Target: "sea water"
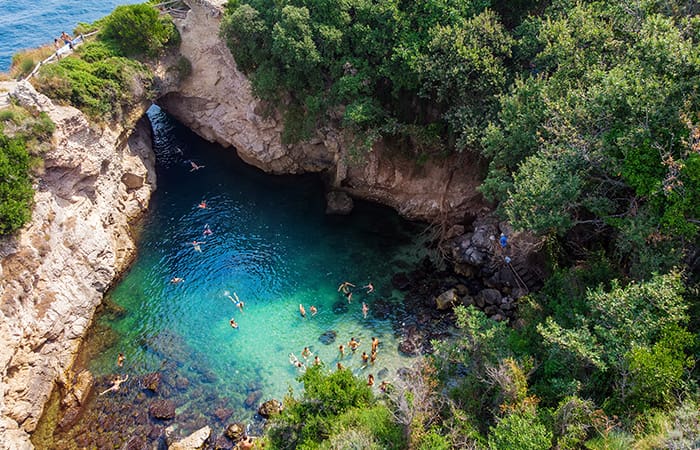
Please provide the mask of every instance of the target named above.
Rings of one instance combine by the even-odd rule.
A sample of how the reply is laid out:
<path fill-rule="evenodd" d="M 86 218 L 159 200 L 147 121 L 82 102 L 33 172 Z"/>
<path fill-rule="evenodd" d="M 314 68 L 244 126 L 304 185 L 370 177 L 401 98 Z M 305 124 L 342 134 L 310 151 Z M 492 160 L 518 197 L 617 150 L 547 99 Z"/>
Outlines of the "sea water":
<path fill-rule="evenodd" d="M 49 44 L 53 45 L 54 38 L 58 38 L 63 30 L 72 35 L 73 30 L 79 22 L 91 23 L 100 18 L 109 14 L 116 6 L 124 4 L 143 3 L 137 0 L 101 0 L 97 1 L 71 0 L 0 0 L 0 57 L 0 72 L 7 71 L 10 67 L 12 55 L 20 50 L 34 48 Z"/>
<path fill-rule="evenodd" d="M 421 226 L 403 221 L 391 210 L 359 201 L 350 216 L 325 215 L 324 187 L 318 176 L 272 176 L 247 165 L 237 158 L 234 149 L 206 143 L 154 106 L 149 112 L 154 129 L 158 185 L 139 235 L 138 256 L 132 267 L 107 295 L 105 311 L 99 316 L 84 350 L 90 356 L 87 365 L 98 380 L 95 392 L 107 387 L 113 374 L 130 374 L 133 380 L 146 373 L 168 371 L 171 384 L 166 396 L 175 399 L 180 416 L 194 417 L 193 423 L 213 422 L 216 408 L 232 409 L 235 419 L 250 423 L 260 402 L 271 398 L 282 399 L 290 388 L 299 393 L 298 377 L 304 369 L 290 363 L 290 354 L 308 367 L 316 354 L 328 370 L 335 370 L 338 362 L 365 380 L 370 372 L 379 380 L 395 381 L 398 369 L 412 362 L 399 353 L 395 326 L 402 309 L 401 294 L 392 289 L 390 276 L 424 256 L 424 247 L 415 242 Z M 377 337 L 381 343 L 375 364 L 363 364 L 359 355 L 370 352 L 371 337 Z M 92 399 L 93 417 L 105 414 L 112 392 Z M 337 289 L 345 280 L 355 284 L 350 301 Z M 126 382 L 122 391 L 141 392 L 143 385 Z M 354 355 L 347 346 L 351 336 L 361 343 Z M 319 338 L 330 330 L 337 338 L 326 345 Z M 245 303 L 242 312 L 230 298 L 236 296 Z M 314 354 L 306 359 L 301 356 L 305 346 Z M 119 352 L 126 358 L 122 367 L 116 365 Z M 338 350 L 340 343 L 347 347 L 343 357 Z M 306 317 L 301 317 L 299 304 L 305 307 Z M 362 310 L 363 302 L 369 307 L 366 318 Z M 114 403 L 125 399 L 114 394 Z M 239 328 L 229 325 L 233 317 Z M 311 315 L 311 304 L 319 310 Z M 172 283 L 175 277 L 185 281 Z"/>

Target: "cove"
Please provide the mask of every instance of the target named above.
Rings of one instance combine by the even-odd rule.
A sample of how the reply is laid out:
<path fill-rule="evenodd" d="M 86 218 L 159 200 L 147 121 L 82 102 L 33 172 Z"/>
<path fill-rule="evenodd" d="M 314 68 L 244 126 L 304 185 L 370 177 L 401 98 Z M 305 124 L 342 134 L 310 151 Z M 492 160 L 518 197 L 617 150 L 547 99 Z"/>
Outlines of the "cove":
<path fill-rule="evenodd" d="M 299 393 L 298 368 L 289 363 L 291 353 L 302 361 L 301 350 L 307 346 L 332 371 L 339 362 L 362 378 L 371 373 L 379 380 L 394 380 L 398 369 L 412 362 L 397 351 L 396 325 L 404 313 L 400 294 L 391 288 L 391 275 L 425 257 L 425 248 L 417 237 L 424 226 L 403 221 L 393 210 L 359 201 L 350 216 L 326 216 L 323 184 L 318 176 L 272 176 L 246 165 L 235 156 L 235 151 L 205 142 L 154 106 L 149 112 L 154 131 L 158 186 L 139 232 L 138 257 L 128 272 L 106 296 L 105 303 L 83 346 L 80 365 L 87 366 L 97 379 L 85 413 L 70 429 L 56 432 L 55 443 L 78 442 L 87 445 L 118 445 L 135 433 L 156 441 L 163 426 L 176 423 L 181 436 L 209 424 L 217 434 L 232 421 L 255 423 L 255 411 L 262 401 L 273 398 L 281 400 L 291 387 Z M 151 404 L 160 398 L 173 401 L 177 409 L 175 419 L 157 421 L 147 413 Z M 382 341 L 375 365 L 362 366 L 360 353 L 369 352 L 373 335 Z M 344 357 L 339 358 L 338 344 L 346 345 L 352 336 L 362 343 L 354 356 L 348 348 Z M 97 395 L 110 386 L 113 375 L 130 375 L 118 391 Z M 351 304 L 337 288 L 344 280 L 355 284 Z M 159 373 L 160 381 L 154 392 L 146 388 L 145 374 Z M 335 342 L 324 344 L 318 338 L 330 330 L 336 334 Z M 242 313 L 228 297 L 235 293 L 246 304 Z M 122 367 L 116 366 L 119 352 L 126 356 Z M 366 319 L 361 312 L 363 301 L 370 308 Z M 361 288 L 371 281 L 374 293 Z M 299 304 L 306 308 L 306 318 L 300 316 Z M 318 314 L 311 316 L 310 305 L 318 307 Z M 228 322 L 233 316 L 239 328 L 235 329 Z M 174 277 L 185 279 L 179 283 L 170 283 Z M 192 162 L 203 168 L 194 171 Z"/>

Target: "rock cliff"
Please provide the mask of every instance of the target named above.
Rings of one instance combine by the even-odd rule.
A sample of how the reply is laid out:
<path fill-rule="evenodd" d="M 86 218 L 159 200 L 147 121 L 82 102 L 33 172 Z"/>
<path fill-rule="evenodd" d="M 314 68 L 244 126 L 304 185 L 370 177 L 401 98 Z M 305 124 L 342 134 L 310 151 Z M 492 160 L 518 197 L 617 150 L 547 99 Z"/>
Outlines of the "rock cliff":
<path fill-rule="evenodd" d="M 182 37 L 180 52 L 192 65 L 192 74 L 180 83 L 165 83 L 158 104 L 205 139 L 235 149 L 243 160 L 270 173 L 290 173 L 317 172 L 325 174 L 331 189 L 338 189 L 357 197 L 364 198 L 391 206 L 408 219 L 460 221 L 466 216 L 478 216 L 486 210 L 485 202 L 477 190 L 484 168 L 474 154 L 455 155 L 441 159 L 433 159 L 419 165 L 413 160 L 379 144 L 362 158 L 353 157 L 340 132 L 329 128 L 318 131 L 315 137 L 306 142 L 294 145 L 284 145 L 281 141 L 282 122 L 279 116 L 265 117 L 262 112 L 268 108 L 252 95 L 250 82 L 238 69 L 218 31 L 224 0 L 185 0 L 191 9 L 183 19 L 175 20 Z"/>
<path fill-rule="evenodd" d="M 128 126 L 102 129 L 88 122 L 81 112 L 74 108 L 53 105 L 49 99 L 38 93 L 27 83 L 21 82 L 10 93 L 22 106 L 46 112 L 56 125 L 52 147 L 44 157 L 43 173 L 37 181 L 32 220 L 15 236 L 0 240 L 0 375 L 2 379 L 0 395 L 0 448 L 11 449 L 32 448 L 28 433 L 33 431 L 56 381 L 70 369 L 80 342 L 105 291 L 133 257 L 135 250 L 134 238 L 129 223 L 147 208 L 151 193 L 155 188 L 154 158 L 150 143 L 150 125 L 144 120 L 134 123 L 146 111 L 137 107 Z"/>

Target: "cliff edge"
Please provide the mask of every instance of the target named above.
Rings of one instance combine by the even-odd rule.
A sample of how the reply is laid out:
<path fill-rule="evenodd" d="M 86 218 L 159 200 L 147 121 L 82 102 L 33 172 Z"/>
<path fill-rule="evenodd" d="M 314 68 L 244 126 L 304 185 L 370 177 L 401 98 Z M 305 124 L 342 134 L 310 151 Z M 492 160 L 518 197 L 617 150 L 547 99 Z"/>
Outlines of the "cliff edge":
<path fill-rule="evenodd" d="M 135 118 L 128 126 L 101 129 L 92 124 L 75 108 L 55 105 L 26 82 L 19 82 L 9 94 L 22 106 L 46 112 L 56 125 L 52 147 L 44 157 L 43 174 L 37 179 L 32 220 L 15 235 L 0 241 L 0 449 L 32 449 L 28 433 L 33 431 L 57 379 L 70 369 L 80 342 L 105 291 L 134 256 L 135 242 L 129 223 L 144 212 L 155 187 L 154 157 L 151 146 L 150 124 L 142 119 L 134 125 Z M 133 118 L 143 117 L 144 110 L 134 111 Z"/>

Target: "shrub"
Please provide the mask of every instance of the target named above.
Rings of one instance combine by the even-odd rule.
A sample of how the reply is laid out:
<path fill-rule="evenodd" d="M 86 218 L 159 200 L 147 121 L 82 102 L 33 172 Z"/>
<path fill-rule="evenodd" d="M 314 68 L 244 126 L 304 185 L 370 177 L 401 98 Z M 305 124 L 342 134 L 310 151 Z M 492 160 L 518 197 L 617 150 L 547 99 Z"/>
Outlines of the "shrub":
<path fill-rule="evenodd" d="M 522 412 L 515 412 L 505 417 L 499 421 L 496 427 L 492 427 L 488 439 L 489 448 L 493 450 L 544 450 L 551 447 L 552 433 L 547 429 L 534 412 L 530 411 L 524 411 Z"/>
<path fill-rule="evenodd" d="M 12 138 L 5 135 L 2 126 L 0 126 L 0 235 L 10 234 L 23 226 L 31 217 L 31 205 L 33 193 L 30 175 L 30 157 L 23 139 L 19 138 Z"/>
<path fill-rule="evenodd" d="M 152 6 L 145 4 L 119 6 L 108 16 L 103 19 L 100 39 L 112 44 L 123 56 L 138 56 L 143 55 L 154 57 L 169 43 L 179 43 L 179 35 L 172 22 L 168 19 L 160 17 L 158 11 Z"/>

